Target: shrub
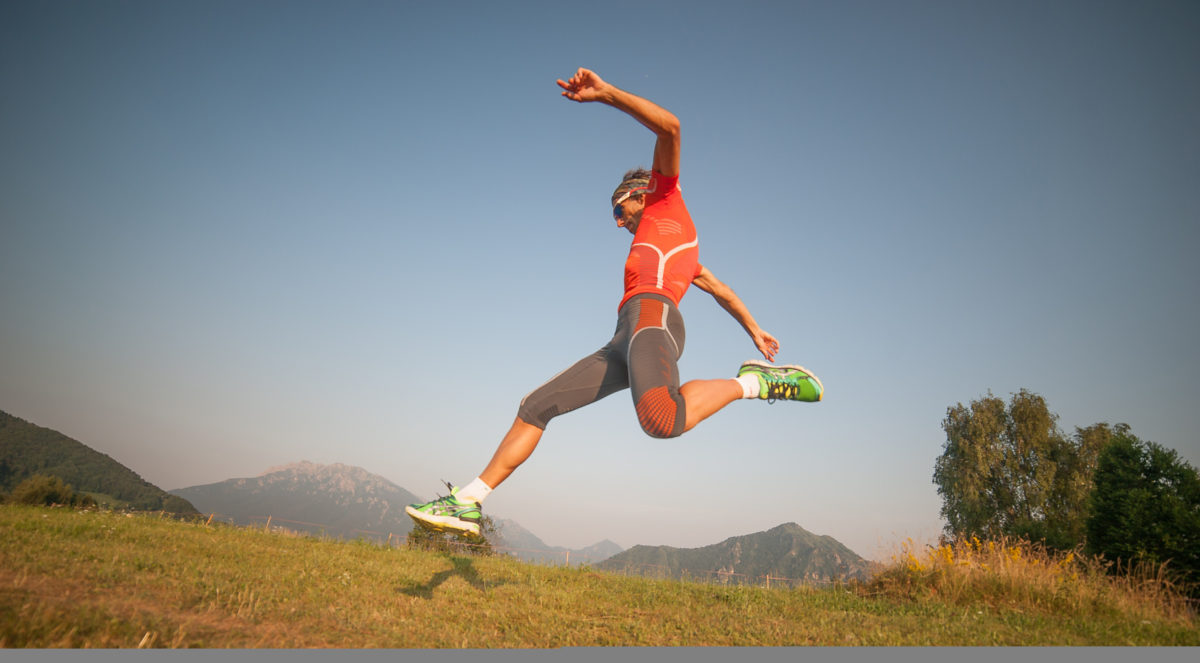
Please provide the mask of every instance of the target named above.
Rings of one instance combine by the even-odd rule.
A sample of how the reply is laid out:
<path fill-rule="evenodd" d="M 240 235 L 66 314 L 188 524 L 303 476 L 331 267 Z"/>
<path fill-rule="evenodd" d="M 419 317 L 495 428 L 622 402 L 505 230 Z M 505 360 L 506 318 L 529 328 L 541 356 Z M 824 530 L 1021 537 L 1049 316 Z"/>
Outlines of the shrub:
<path fill-rule="evenodd" d="M 414 526 L 407 536 L 407 545 L 411 548 L 444 552 L 453 552 L 487 556 L 496 554 L 492 543 L 497 534 L 496 526 L 492 518 L 484 515 L 480 523 L 481 529 L 481 536 L 464 539 L 450 532 L 434 532 L 419 526 Z"/>
<path fill-rule="evenodd" d="M 11 503 L 44 506 L 58 505 L 71 506 L 95 506 L 95 500 L 89 496 L 77 493 L 59 477 L 39 474 L 31 476 L 14 488 L 7 500 Z"/>

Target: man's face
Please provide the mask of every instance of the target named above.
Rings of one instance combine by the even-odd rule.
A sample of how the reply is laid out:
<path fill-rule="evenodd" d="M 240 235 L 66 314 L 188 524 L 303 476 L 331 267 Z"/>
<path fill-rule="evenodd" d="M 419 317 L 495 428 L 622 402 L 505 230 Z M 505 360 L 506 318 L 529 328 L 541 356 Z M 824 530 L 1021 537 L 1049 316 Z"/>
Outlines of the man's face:
<path fill-rule="evenodd" d="M 613 208 L 613 214 L 618 227 L 626 228 L 631 234 L 635 233 L 640 222 L 644 206 L 644 196 L 634 196 L 624 200 Z"/>

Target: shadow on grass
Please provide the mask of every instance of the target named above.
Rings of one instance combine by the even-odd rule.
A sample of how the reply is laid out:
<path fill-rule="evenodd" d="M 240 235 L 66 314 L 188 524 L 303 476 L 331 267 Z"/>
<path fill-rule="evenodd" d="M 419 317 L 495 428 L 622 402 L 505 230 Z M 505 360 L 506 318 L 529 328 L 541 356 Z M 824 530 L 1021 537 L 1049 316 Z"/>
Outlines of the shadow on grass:
<path fill-rule="evenodd" d="M 472 558 L 449 555 L 444 556 L 452 563 L 453 568 L 435 573 L 427 583 L 417 585 L 401 586 L 398 591 L 407 595 L 424 599 L 431 599 L 434 590 L 454 576 L 459 576 L 479 592 L 504 583 L 495 581 L 489 582 L 483 579 L 474 568 Z"/>

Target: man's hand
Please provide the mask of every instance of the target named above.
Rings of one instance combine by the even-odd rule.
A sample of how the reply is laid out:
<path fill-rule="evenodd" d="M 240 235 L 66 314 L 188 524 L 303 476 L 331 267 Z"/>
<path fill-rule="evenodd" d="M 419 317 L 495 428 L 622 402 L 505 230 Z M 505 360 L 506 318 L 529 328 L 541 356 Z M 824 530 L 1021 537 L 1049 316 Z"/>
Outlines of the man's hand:
<path fill-rule="evenodd" d="M 653 158 L 653 170 L 667 177 L 676 177 L 679 173 L 680 135 L 679 119 L 668 111 L 652 102 L 607 83 L 593 72 L 585 68 L 579 68 L 569 81 L 557 80 L 557 84 L 565 91 L 561 95 L 576 102 L 600 102 L 614 107 L 630 115 L 657 135 Z"/>
<path fill-rule="evenodd" d="M 772 335 L 767 332 L 760 329 L 757 334 L 753 335 L 753 340 L 760 353 L 770 362 L 774 363 L 774 358 L 779 349 L 779 343 Z"/>
<path fill-rule="evenodd" d="M 564 89 L 562 96 L 577 102 L 590 102 L 600 100 L 609 86 L 596 73 L 584 68 L 579 68 L 576 73 L 569 81 L 565 82 L 560 79 L 555 82 Z"/>
<path fill-rule="evenodd" d="M 740 323 L 752 339 L 756 347 L 767 360 L 773 363 L 775 356 L 779 350 L 779 343 L 774 336 L 764 330 L 759 326 L 742 301 L 730 287 L 721 281 L 706 267 L 701 266 L 700 272 L 692 281 L 693 285 L 708 293 L 736 320 Z"/>

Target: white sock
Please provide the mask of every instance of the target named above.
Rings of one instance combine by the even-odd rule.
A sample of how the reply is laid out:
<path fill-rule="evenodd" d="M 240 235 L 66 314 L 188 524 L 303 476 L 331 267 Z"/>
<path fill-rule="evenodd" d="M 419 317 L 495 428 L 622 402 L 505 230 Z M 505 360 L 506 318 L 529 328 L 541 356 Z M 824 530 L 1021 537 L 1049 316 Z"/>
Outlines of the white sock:
<path fill-rule="evenodd" d="M 734 379 L 743 387 L 743 398 L 748 399 L 752 398 L 756 399 L 760 397 L 761 389 L 759 378 L 754 373 L 747 373 Z"/>
<path fill-rule="evenodd" d="M 470 483 L 459 490 L 456 494 L 456 498 L 461 502 L 475 502 L 482 503 L 493 489 L 485 484 L 481 479 L 477 477 Z"/>

